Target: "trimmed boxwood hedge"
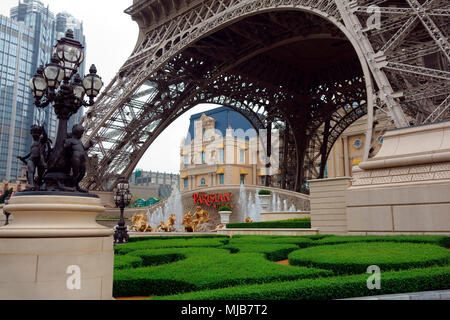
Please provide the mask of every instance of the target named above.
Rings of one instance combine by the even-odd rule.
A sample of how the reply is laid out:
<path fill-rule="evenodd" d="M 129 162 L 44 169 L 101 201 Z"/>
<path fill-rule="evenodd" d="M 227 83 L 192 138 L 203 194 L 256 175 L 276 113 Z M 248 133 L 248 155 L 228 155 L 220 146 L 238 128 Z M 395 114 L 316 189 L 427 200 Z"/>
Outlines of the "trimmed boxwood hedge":
<path fill-rule="evenodd" d="M 266 259 L 270 261 L 277 261 L 287 259 L 289 253 L 298 249 L 299 247 L 294 244 L 266 244 L 268 243 L 263 244 L 249 243 L 247 244 L 241 243 L 237 244 L 230 244 L 222 248 L 229 249 L 233 253 L 261 253 L 265 254 Z"/>
<path fill-rule="evenodd" d="M 132 242 L 125 245 L 114 246 L 115 254 L 126 254 L 130 252 L 142 249 L 157 248 L 177 248 L 200 247 L 220 247 L 229 242 L 229 237 L 211 238 L 206 238 L 200 237 L 198 238 L 174 238 L 169 241 L 161 239 L 148 239 L 145 241 Z"/>
<path fill-rule="evenodd" d="M 237 286 L 212 290 L 207 290 L 167 296 L 153 297 L 153 300 L 325 300 L 385 294 L 447 289 L 450 288 L 450 267 L 440 267 L 424 268 L 398 271 L 383 272 L 381 276 L 381 289 L 368 290 L 367 285 L 368 274 L 364 274 L 345 276 L 268 283 L 256 285 Z"/>
<path fill-rule="evenodd" d="M 447 249 L 435 245 L 427 244 L 382 242 L 384 243 L 351 243 L 322 246 L 316 246 L 295 251 L 289 254 L 289 263 L 292 265 L 307 266 L 330 269 L 339 274 L 365 273 L 369 265 L 376 265 L 380 267 L 382 271 L 425 267 L 435 265 L 447 265 L 450 261 L 450 254 Z"/>
<path fill-rule="evenodd" d="M 129 239 L 129 243 L 142 241 L 155 240 L 163 240 L 184 239 L 196 239 L 203 238 L 201 239 L 222 238 L 228 238 L 228 236 L 226 235 L 210 235 L 206 234 L 204 235 L 197 235 L 177 236 L 164 235 L 152 236 L 148 236 L 130 237 Z"/>
<path fill-rule="evenodd" d="M 286 220 L 270 221 L 261 222 L 245 223 L 230 223 L 226 225 L 226 228 L 283 228 L 311 228 L 311 222 L 309 217 L 305 218 L 293 219 Z"/>
<path fill-rule="evenodd" d="M 447 250 L 439 246 L 449 247 L 450 237 L 442 236 L 343 236 L 325 235 L 301 236 L 279 236 L 237 235 L 232 237 L 213 235 L 205 236 L 166 236 L 135 238 L 127 244 L 116 246 L 114 284 L 114 296 L 143 296 L 150 295 L 156 299 L 158 295 L 181 294 L 176 296 L 158 297 L 164 299 L 330 299 L 377 294 L 450 288 L 449 280 L 450 267 L 448 258 L 450 254 Z M 311 264 L 331 269 L 310 268 L 303 266 L 282 266 L 272 262 L 297 255 L 297 252 L 307 252 L 313 250 L 321 249 L 328 261 Z M 366 281 L 369 274 L 334 277 L 333 274 L 345 274 L 355 272 L 365 272 L 368 265 L 378 264 L 382 271 L 382 290 L 367 290 Z M 403 271 L 386 271 L 391 268 L 411 268 L 443 263 L 444 267 L 429 266 L 425 269 L 414 269 Z M 399 261 L 398 249 L 402 251 L 408 259 Z M 335 249 L 339 246 L 347 246 L 346 253 Z M 365 251 L 367 260 L 361 260 L 361 256 Z M 344 260 L 329 262 L 334 258 L 339 260 L 340 255 Z M 416 250 L 411 246 L 419 246 L 422 250 Z"/>
<path fill-rule="evenodd" d="M 114 258 L 114 269 L 119 270 L 119 269 L 134 268 L 141 266 L 142 266 L 142 260 L 141 258 L 137 256 L 123 255 L 115 255 Z"/>
<path fill-rule="evenodd" d="M 143 250 L 132 253 L 140 256 L 146 262 L 160 260 L 163 255 L 183 254 L 184 259 L 167 264 L 131 269 L 116 270 L 114 274 L 114 282 L 113 293 L 114 297 L 127 296 L 151 296 L 172 294 L 194 290 L 209 289 L 254 283 L 262 283 L 332 275 L 332 271 L 313 268 L 286 266 L 279 265 L 266 260 L 263 253 L 247 253 L 231 254 L 228 250 L 211 248 L 173 248 L 169 249 L 159 249 Z"/>

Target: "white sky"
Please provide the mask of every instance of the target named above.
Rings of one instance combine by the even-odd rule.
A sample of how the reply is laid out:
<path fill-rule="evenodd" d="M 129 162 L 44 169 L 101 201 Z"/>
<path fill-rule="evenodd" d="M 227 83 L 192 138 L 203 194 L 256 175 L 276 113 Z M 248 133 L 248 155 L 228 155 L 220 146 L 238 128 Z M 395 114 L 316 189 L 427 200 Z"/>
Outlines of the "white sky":
<path fill-rule="evenodd" d="M 134 48 L 138 33 L 138 25 L 123 11 L 132 4 L 132 0 L 40 0 L 55 14 L 66 11 L 78 19 L 83 21 L 84 33 L 86 37 L 87 48 L 86 65 L 87 69 L 92 64 L 96 65 L 99 74 L 107 85 L 130 54 Z M 179 148 L 181 140 L 187 133 L 190 115 L 217 107 L 216 105 L 204 104 L 195 107 L 181 116 L 168 127 L 155 141 L 150 147 L 137 166 L 138 169 L 178 173 L 180 164 Z M 18 5 L 18 0 L 0 0 L 0 14 L 10 17 L 10 8 Z"/>

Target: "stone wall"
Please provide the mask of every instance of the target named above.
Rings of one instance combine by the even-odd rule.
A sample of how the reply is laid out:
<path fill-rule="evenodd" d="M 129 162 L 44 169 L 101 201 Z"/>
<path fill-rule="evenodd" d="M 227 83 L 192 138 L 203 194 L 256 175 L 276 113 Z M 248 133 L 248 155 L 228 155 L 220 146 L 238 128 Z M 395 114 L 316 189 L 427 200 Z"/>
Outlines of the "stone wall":
<path fill-rule="evenodd" d="M 384 136 L 383 146 L 378 154 L 374 157 L 354 168 L 352 186 L 348 189 L 346 198 L 347 206 L 348 230 L 350 234 L 391 234 L 395 233 L 410 234 L 450 234 L 450 121 L 434 124 L 388 131 Z"/>
<path fill-rule="evenodd" d="M 347 188 L 350 186 L 351 177 L 340 177 L 336 178 L 311 180 L 309 181 L 310 185 L 311 217 L 311 228 L 317 228 L 321 234 L 347 234 L 346 198 L 345 197 Z"/>

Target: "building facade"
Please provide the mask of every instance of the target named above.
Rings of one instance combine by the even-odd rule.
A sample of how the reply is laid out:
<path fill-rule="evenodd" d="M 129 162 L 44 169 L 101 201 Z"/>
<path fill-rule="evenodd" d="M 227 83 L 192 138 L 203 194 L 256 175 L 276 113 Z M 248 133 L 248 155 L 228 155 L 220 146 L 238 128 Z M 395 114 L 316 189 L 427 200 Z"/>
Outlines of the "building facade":
<path fill-rule="evenodd" d="M 367 115 L 356 121 L 344 131 L 335 143 L 330 152 L 327 162 L 325 178 L 331 178 L 348 176 L 349 177 L 353 175 L 352 167 L 362 162 L 365 142 L 367 121 Z M 382 134 L 388 129 L 391 129 L 395 127 L 386 115 L 379 117 L 375 132 L 374 144 L 375 146 L 373 154 L 374 156 L 379 150 L 383 142 Z"/>
<path fill-rule="evenodd" d="M 73 27 L 76 38 L 85 45 L 82 24 L 73 18 L 67 19 L 69 15 L 65 13 L 59 15 L 61 19 L 57 30 L 57 17 L 42 2 L 35 0 L 24 0 L 10 10 L 10 18 L 0 16 L 0 164 L 0 181 L 16 181 L 23 177 L 22 171 L 23 163 L 16 157 L 28 154 L 31 141 L 30 128 L 32 124 L 44 125 L 48 135 L 54 142 L 56 138 L 58 122 L 52 106 L 44 109 L 38 109 L 34 107 L 34 99 L 29 88 L 29 80 L 40 65 L 44 65 L 50 61 L 55 43 L 64 34 L 61 30 L 65 27 Z M 83 111 L 81 110 L 74 121 L 78 121 L 81 117 Z M 84 76 L 84 65 L 81 65 L 80 73 Z M 61 15 L 65 15 L 65 21 Z"/>
<path fill-rule="evenodd" d="M 129 180 L 131 193 L 142 198 L 148 199 L 147 198 L 156 196 L 162 199 L 167 198 L 170 196 L 174 188 L 179 188 L 179 174 L 170 173 L 153 171 L 145 171 L 138 169 L 133 172 L 133 173 Z"/>
<path fill-rule="evenodd" d="M 180 188 L 182 192 L 199 188 L 232 184 L 265 185 L 266 169 L 261 160 L 261 139 L 248 120 L 241 114 L 227 107 L 220 107 L 205 112 L 196 114 L 191 116 L 189 130 L 186 138 L 182 142 L 180 149 Z M 272 146 L 277 143 L 272 138 Z"/>

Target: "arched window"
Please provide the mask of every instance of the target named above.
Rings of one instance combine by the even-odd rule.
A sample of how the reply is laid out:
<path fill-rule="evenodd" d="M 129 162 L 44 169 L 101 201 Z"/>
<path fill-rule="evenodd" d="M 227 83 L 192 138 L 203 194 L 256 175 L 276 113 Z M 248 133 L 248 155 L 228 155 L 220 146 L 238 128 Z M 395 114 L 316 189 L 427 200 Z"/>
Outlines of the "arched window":
<path fill-rule="evenodd" d="M 205 178 L 201 178 L 201 185 L 206 185 L 206 181 Z"/>

